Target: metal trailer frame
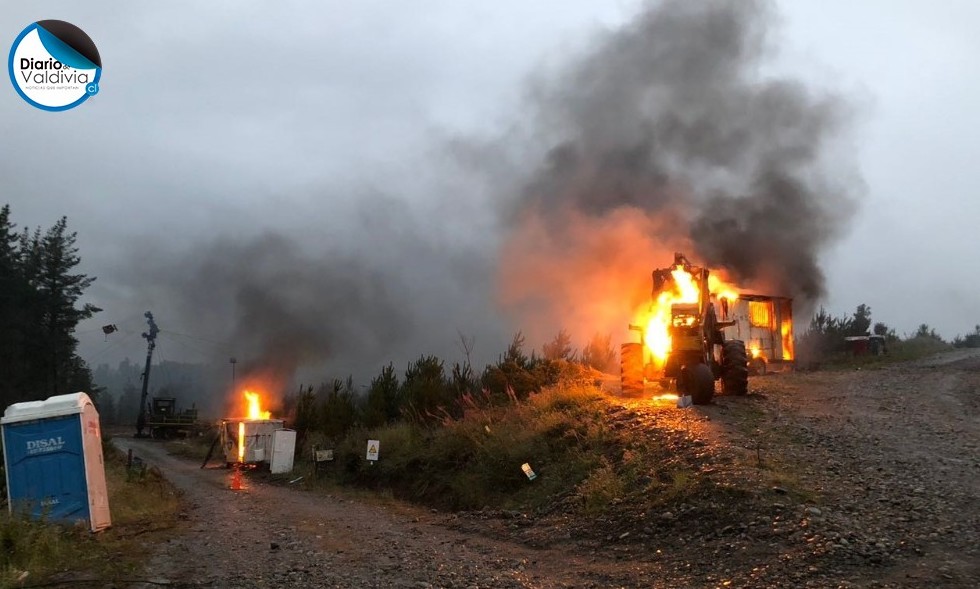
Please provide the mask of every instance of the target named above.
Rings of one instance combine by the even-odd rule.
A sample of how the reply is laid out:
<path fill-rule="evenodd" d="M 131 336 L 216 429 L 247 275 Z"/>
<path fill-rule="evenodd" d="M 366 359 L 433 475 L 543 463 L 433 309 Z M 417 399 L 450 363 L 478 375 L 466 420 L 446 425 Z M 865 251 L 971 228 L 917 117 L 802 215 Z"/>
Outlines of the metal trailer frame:
<path fill-rule="evenodd" d="M 788 297 L 742 293 L 731 305 L 729 317 L 735 322 L 733 326 L 727 328 L 726 333 L 731 338 L 743 340 L 749 353 L 750 368 L 754 374 L 791 369 L 795 366 L 795 353 L 792 310 L 792 299 Z"/>

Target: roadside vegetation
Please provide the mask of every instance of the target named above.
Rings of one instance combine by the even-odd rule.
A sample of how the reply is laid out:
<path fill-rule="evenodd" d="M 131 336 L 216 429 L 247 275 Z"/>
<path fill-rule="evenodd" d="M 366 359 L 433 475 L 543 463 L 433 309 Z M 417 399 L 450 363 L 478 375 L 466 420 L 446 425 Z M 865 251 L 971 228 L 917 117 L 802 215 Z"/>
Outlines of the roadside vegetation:
<path fill-rule="evenodd" d="M 599 377 L 619 364 L 609 336 L 596 335 L 579 353 L 564 330 L 539 351 L 526 352 L 524 335 L 518 333 L 498 360 L 477 373 L 467 360 L 448 367 L 434 356 L 422 356 L 398 373 L 390 363 L 372 379 L 365 394 L 357 394 L 353 379 L 333 380 L 316 387 L 306 385 L 285 399 L 285 418 L 298 434 L 296 468 L 292 475 L 320 485 L 342 485 L 362 488 L 444 509 L 495 507 L 538 506 L 572 490 L 604 464 L 602 455 L 619 451 L 602 414 L 608 407 L 596 383 Z M 170 451 L 191 458 L 202 460 L 214 437 L 172 441 Z M 333 450 L 333 460 L 319 464 L 318 473 L 313 473 L 312 448 Z M 373 464 L 365 459 L 368 439 L 379 440 L 382 459 Z M 534 472 L 533 482 L 521 468 L 526 462 Z"/>
<path fill-rule="evenodd" d="M 73 526 L 34 520 L 10 515 L 5 505 L 0 516 L 0 587 L 54 586 L 62 583 L 77 584 L 93 578 L 101 582 L 134 580 L 141 574 L 142 564 L 154 542 L 165 538 L 176 524 L 181 500 L 174 488 L 155 471 L 131 471 L 127 468 L 126 457 L 107 443 L 104 448 L 112 527 L 94 535 L 83 525 Z"/>
<path fill-rule="evenodd" d="M 521 398 L 511 394 L 506 403 L 497 403 L 488 395 L 480 394 L 463 398 L 464 407 L 455 417 L 447 413 L 437 422 L 404 421 L 374 428 L 354 429 L 336 445 L 335 461 L 325 472 L 334 481 L 392 492 L 396 496 L 447 509 L 539 507 L 569 492 L 601 464 L 603 455 L 615 448 L 615 439 L 605 423 L 601 396 L 593 386 L 570 375 L 561 382 Z M 379 440 L 383 459 L 374 464 L 365 460 L 365 441 L 369 439 Z M 533 470 L 533 482 L 521 467 L 525 464 Z"/>
<path fill-rule="evenodd" d="M 303 479 L 305 487 L 342 487 L 367 490 L 445 510 L 495 509 L 538 512 L 560 509 L 589 516 L 605 514 L 631 497 L 648 505 L 651 501 L 665 504 L 694 492 L 706 483 L 698 475 L 698 461 L 676 451 L 677 440 L 637 434 L 634 420 L 617 417 L 622 408 L 608 399 L 598 384 L 603 376 L 618 369 L 618 358 L 608 336 L 597 335 L 578 353 L 566 331 L 561 331 L 538 351 L 526 351 L 524 338 L 519 332 L 498 360 L 476 373 L 467 362 L 453 364 L 447 371 L 441 359 L 423 355 L 399 373 L 391 364 L 384 367 L 360 396 L 351 379 L 330 381 L 318 387 L 304 386 L 286 400 L 286 420 L 298 433 L 296 467 L 286 480 Z M 171 451 L 201 461 L 211 443 L 210 437 L 170 442 Z M 332 450 L 333 459 L 313 467 L 313 448 Z M 366 459 L 367 440 L 378 440 L 380 459 L 374 463 Z M 528 477 L 524 464 L 534 473 Z"/>
<path fill-rule="evenodd" d="M 333 381 L 317 387 L 304 386 L 285 403 L 291 411 L 285 417 L 298 434 L 295 469 L 282 482 L 302 480 L 305 487 L 361 489 L 445 510 L 496 510 L 540 514 L 555 512 L 581 515 L 585 521 L 683 504 L 716 512 L 738 505 L 756 492 L 716 478 L 705 465 L 711 459 L 692 445 L 685 432 L 677 432 L 678 419 L 640 423 L 642 418 L 605 395 L 598 383 L 619 364 L 609 338 L 597 335 L 580 355 L 574 348 L 567 333 L 562 331 L 539 351 L 526 352 L 523 335 L 517 333 L 504 355 L 476 375 L 467 363 L 455 364 L 447 372 L 439 359 L 423 355 L 400 374 L 389 364 L 371 381 L 366 394 L 358 395 L 351 379 Z M 171 441 L 171 451 L 199 460 L 203 458 L 211 439 Z M 332 450 L 332 459 L 313 466 L 313 449 Z M 379 441 L 379 461 L 365 459 L 369 440 Z"/>
<path fill-rule="evenodd" d="M 806 370 L 845 368 L 861 366 L 874 366 L 919 359 L 955 348 L 980 347 L 980 325 L 975 326 L 974 331 L 966 336 L 957 335 L 951 342 L 946 342 L 938 332 L 927 324 L 920 324 L 914 333 L 901 335 L 883 322 L 872 322 L 871 309 L 868 305 L 860 304 L 852 315 L 832 316 L 823 307 L 813 316 L 809 324 L 796 341 L 797 367 Z M 849 342 L 846 338 L 860 338 L 873 335 L 877 342 Z"/>

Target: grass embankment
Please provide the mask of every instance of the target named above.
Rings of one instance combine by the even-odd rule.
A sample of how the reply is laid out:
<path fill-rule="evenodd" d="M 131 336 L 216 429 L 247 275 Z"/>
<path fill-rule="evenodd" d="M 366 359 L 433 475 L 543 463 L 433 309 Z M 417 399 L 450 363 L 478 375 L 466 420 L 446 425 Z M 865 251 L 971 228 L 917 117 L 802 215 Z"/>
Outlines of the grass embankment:
<path fill-rule="evenodd" d="M 336 446 L 334 463 L 326 471 L 334 481 L 390 492 L 398 497 L 446 509 L 472 509 L 486 506 L 507 508 L 519 506 L 537 507 L 567 492 L 584 479 L 601 463 L 602 455 L 614 446 L 614 437 L 603 418 L 604 401 L 593 387 L 578 383 L 551 387 L 526 399 L 499 406 L 471 406 L 460 419 L 450 419 L 425 427 L 410 423 L 401 423 L 371 430 L 354 431 Z M 366 443 L 368 439 L 380 440 L 380 458 L 375 464 L 366 460 Z M 527 462 L 537 477 L 532 482 L 521 468 Z"/>
<path fill-rule="evenodd" d="M 179 509 L 179 495 L 170 484 L 152 471 L 141 475 L 127 473 L 126 457 L 107 443 L 104 449 L 112 528 L 93 535 L 85 526 L 72 527 L 10 516 L 5 507 L 0 517 L 0 587 L 27 587 L 45 584 L 46 580 L 63 579 L 78 582 L 87 579 L 97 579 L 105 581 L 131 579 L 139 575 L 140 568 L 155 540 L 174 527 Z"/>
<path fill-rule="evenodd" d="M 445 509 L 529 506 L 540 505 L 584 480 L 602 461 L 602 455 L 613 447 L 615 439 L 602 416 L 607 405 L 596 388 L 585 383 L 555 385 L 520 402 L 515 398 L 503 406 L 473 401 L 462 417 L 423 424 L 405 421 L 374 429 L 355 428 L 339 441 L 331 442 L 314 433 L 299 443 L 292 478 L 303 477 L 305 483 L 320 486 L 338 485 L 373 490 L 382 494 Z M 169 452 L 193 460 L 203 460 L 211 443 L 211 436 L 170 442 Z M 320 464 L 319 473 L 314 476 L 311 459 L 311 445 L 334 449 L 334 461 Z M 366 460 L 367 440 L 380 440 L 380 458 L 375 464 Z M 522 464 L 529 463 L 536 476 L 532 483 L 522 470 Z M 218 448 L 210 464 L 224 460 Z"/>
<path fill-rule="evenodd" d="M 304 488 L 369 490 L 383 497 L 392 497 L 445 510 L 501 509 L 532 513 L 561 512 L 621 520 L 649 511 L 669 511 L 682 504 L 709 517 L 719 517 L 730 508 L 735 510 L 756 491 L 717 468 L 712 451 L 681 428 L 680 414 L 654 417 L 638 414 L 612 401 L 587 379 L 573 377 L 520 400 L 513 396 L 505 405 L 472 400 L 461 417 L 421 424 L 404 420 L 379 428 L 355 428 L 340 440 L 331 441 L 312 433 L 298 445 L 294 471 L 280 480 L 300 479 Z M 170 451 L 193 460 L 202 460 L 211 441 L 205 438 L 170 442 Z M 321 465 L 316 477 L 311 466 L 311 445 L 334 449 L 334 460 Z M 380 459 L 373 463 L 366 460 L 367 440 L 380 441 Z M 527 462 L 537 476 L 530 481 L 521 468 Z M 248 476 L 268 476 L 255 471 Z"/>
<path fill-rule="evenodd" d="M 724 480 L 712 473 L 710 452 L 680 431 L 616 406 L 593 385 L 579 381 L 548 387 L 522 401 L 513 400 L 508 405 L 470 408 L 461 419 L 448 420 L 427 428 L 405 422 L 376 429 L 354 431 L 335 447 L 335 460 L 325 468 L 320 480 L 370 489 L 434 507 L 459 510 L 489 508 L 543 513 L 555 510 L 587 516 L 613 516 L 618 519 L 687 502 L 713 513 L 722 505 L 750 495 L 734 481 Z M 380 458 L 374 465 L 365 459 L 366 441 L 380 440 Z M 532 482 L 521 469 L 524 463 L 530 464 L 537 476 Z M 296 459 L 300 468 L 307 468 L 305 460 Z"/>

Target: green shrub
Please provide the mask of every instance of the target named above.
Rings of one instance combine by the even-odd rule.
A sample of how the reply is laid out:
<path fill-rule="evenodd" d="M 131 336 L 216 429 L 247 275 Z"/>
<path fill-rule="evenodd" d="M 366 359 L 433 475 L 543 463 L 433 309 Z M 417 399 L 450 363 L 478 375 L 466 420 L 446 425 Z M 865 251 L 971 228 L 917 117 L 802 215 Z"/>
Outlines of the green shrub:
<path fill-rule="evenodd" d="M 392 422 L 400 416 L 402 399 L 398 378 L 395 374 L 393 365 L 389 363 L 371 382 L 365 399 L 362 413 L 364 425 L 369 428 L 377 427 Z"/>
<path fill-rule="evenodd" d="M 378 428 L 357 430 L 345 439 L 338 450 L 338 460 L 343 461 L 341 481 L 380 490 L 389 490 L 396 496 L 443 508 L 466 509 L 486 506 L 541 505 L 560 495 L 573 493 L 576 485 L 589 474 L 609 437 L 603 424 L 600 397 L 595 389 L 580 383 L 548 388 L 521 401 L 514 399 L 505 405 L 474 402 L 457 418 L 447 418 L 438 423 L 403 422 Z M 367 439 L 380 439 L 380 458 L 377 464 L 369 464 L 364 453 Z M 539 477 L 530 482 L 520 467 L 527 461 Z"/>
<path fill-rule="evenodd" d="M 359 417 L 355 397 L 352 377 L 348 377 L 346 381 L 335 379 L 329 384 L 321 385 L 320 395 L 322 399 L 319 415 L 320 431 L 329 438 L 340 439 L 357 423 Z"/>
<path fill-rule="evenodd" d="M 445 377 L 443 362 L 434 356 L 424 355 L 407 367 L 400 394 L 403 404 L 401 413 L 416 423 L 431 423 L 441 419 L 453 400 L 450 388 Z"/>

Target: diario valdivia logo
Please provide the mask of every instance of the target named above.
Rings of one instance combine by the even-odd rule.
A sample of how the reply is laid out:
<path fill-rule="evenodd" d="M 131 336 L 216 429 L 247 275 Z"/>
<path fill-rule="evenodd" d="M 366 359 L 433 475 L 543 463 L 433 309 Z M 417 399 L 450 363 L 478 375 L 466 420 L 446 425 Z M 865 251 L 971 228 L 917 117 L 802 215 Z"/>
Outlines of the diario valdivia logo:
<path fill-rule="evenodd" d="M 10 50 L 8 68 L 12 84 L 23 99 L 32 105 L 43 110 L 60 111 L 74 108 L 98 92 L 102 69 L 101 59 L 94 43 L 86 33 L 71 23 L 58 20 L 41 20 L 29 25 L 18 35 Z"/>

